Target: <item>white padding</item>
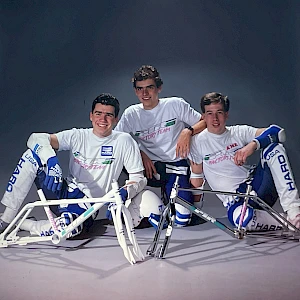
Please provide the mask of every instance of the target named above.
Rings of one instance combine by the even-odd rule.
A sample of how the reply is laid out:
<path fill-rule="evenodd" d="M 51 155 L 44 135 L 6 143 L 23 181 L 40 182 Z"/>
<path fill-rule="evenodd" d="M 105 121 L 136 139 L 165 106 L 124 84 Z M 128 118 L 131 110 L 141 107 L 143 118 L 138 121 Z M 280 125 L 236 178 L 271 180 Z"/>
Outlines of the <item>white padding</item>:
<path fill-rule="evenodd" d="M 147 180 L 142 171 L 141 172 L 133 173 L 129 174 L 129 178 L 126 182 L 124 187 L 126 187 L 128 195 L 128 199 L 132 199 L 134 197 L 140 192 L 144 189 L 147 184 Z"/>
<path fill-rule="evenodd" d="M 46 164 L 48 159 L 51 157 L 55 156 L 56 154 L 50 143 L 50 134 L 46 133 L 32 133 L 29 138 L 27 142 L 27 146 L 34 152 L 38 155 L 41 160 L 42 164 Z"/>

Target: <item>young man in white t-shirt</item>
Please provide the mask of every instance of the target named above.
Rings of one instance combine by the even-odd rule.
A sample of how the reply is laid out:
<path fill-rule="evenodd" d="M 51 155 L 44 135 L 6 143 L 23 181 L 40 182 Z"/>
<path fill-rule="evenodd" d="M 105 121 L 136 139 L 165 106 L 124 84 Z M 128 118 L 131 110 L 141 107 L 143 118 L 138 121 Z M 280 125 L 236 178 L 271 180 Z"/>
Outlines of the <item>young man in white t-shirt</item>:
<path fill-rule="evenodd" d="M 229 104 L 229 98 L 219 93 L 212 92 L 204 95 L 201 99 L 200 106 L 208 128 L 192 138 L 191 147 L 189 157 L 191 164 L 191 184 L 195 187 L 201 187 L 205 179 L 213 190 L 229 192 L 246 192 L 247 184 L 251 184 L 253 192 L 269 205 L 273 206 L 278 197 L 281 205 L 289 221 L 298 228 L 300 228 L 300 201 L 298 192 L 285 149 L 282 143 L 285 141 L 284 129 L 276 125 L 272 125 L 267 128 L 255 128 L 247 125 L 225 126 L 228 118 Z M 243 227 L 251 231 L 277 229 L 279 224 L 267 212 L 263 210 L 250 199 L 244 220 Z M 241 214 L 243 198 L 221 195 L 217 195 L 227 209 L 229 221 L 237 227 Z M 246 159 L 257 150 L 261 150 L 261 158 L 256 168 L 251 170 L 246 164 Z M 249 179 L 249 170 L 251 174 Z"/>
<path fill-rule="evenodd" d="M 146 176 L 148 180 L 148 185 L 158 187 L 163 186 L 168 200 L 169 198 L 171 189 L 177 175 L 180 175 L 179 181 L 180 187 L 189 187 L 189 167 L 186 159 L 189 149 L 191 136 L 199 132 L 205 128 L 205 122 L 201 118 L 201 114 L 192 108 L 184 99 L 176 97 L 163 98 L 159 98 L 159 94 L 162 89 L 163 82 L 156 68 L 149 65 L 144 65 L 134 73 L 132 80 L 135 93 L 141 103 L 129 106 L 124 112 L 115 129 L 124 132 L 130 133 L 134 136 L 138 143 L 141 153 Z M 176 218 L 175 223 L 179 226 L 184 226 L 188 224 L 190 219 L 190 212 L 181 206 L 176 204 Z M 191 203 L 194 201 L 193 196 L 190 192 L 185 192 L 179 191 L 180 196 Z"/>
<path fill-rule="evenodd" d="M 38 188 L 42 188 L 47 199 L 75 199 L 87 197 L 102 197 L 110 190 L 112 181 L 118 179 L 123 168 L 129 173 L 129 181 L 119 190 L 123 200 L 132 199 L 129 209 L 132 213 L 138 212 L 138 216 L 134 216 L 134 225 L 138 226 L 141 220 L 153 213 L 157 219 L 160 215 L 163 203 L 154 193 L 147 191 L 144 198 L 146 179 L 143 173 L 144 169 L 139 150 L 136 143 L 129 134 L 113 131 L 113 127 L 117 124 L 119 109 L 119 101 L 113 96 L 109 94 L 102 94 L 93 101 L 90 117 L 92 128 L 82 129 L 74 128 L 53 134 L 43 133 L 32 133 L 27 142 L 28 150 L 23 154 L 13 174 L 10 179 L 1 202 L 7 207 L 0 219 L 0 234 L 14 218 L 33 184 L 34 181 Z M 72 204 L 65 206 L 52 207 L 53 211 L 58 217 L 56 221 L 61 228 L 67 225 L 79 215 L 89 208 L 91 204 Z M 40 221 L 26 220 L 26 230 L 38 235 L 48 235 L 53 231 L 49 221 Z M 69 173 L 67 178 L 63 179 L 60 165 L 55 151 L 69 151 Z M 87 230 L 93 223 L 94 216 L 83 222 Z M 83 228 L 77 228 L 73 235 L 79 234 Z M 141 211 L 141 207 L 147 211 L 148 215 Z"/>

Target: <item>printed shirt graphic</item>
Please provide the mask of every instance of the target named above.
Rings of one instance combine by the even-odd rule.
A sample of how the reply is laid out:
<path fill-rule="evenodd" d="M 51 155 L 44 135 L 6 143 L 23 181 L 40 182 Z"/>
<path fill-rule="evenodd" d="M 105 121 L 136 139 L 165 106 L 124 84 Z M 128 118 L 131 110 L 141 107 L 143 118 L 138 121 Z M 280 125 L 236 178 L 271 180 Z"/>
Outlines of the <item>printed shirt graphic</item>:
<path fill-rule="evenodd" d="M 151 110 L 145 110 L 141 104 L 132 105 L 125 110 L 115 129 L 115 130 L 133 134 L 138 142 L 141 150 L 145 152 L 152 161 L 179 161 L 181 158 L 176 157 L 176 146 L 178 138 L 182 130 L 188 125 L 193 125 L 199 121 L 201 117 L 201 114 L 194 110 L 184 99 L 175 97 L 165 98 L 160 99 L 158 105 Z"/>
<path fill-rule="evenodd" d="M 59 151 L 66 150 L 70 150 L 69 169 L 69 173 L 68 180 L 74 182 L 79 188 L 83 192 L 89 197 L 101 197 L 107 193 L 111 188 L 111 183 L 113 179 L 118 179 L 124 166 L 129 173 L 139 172 L 144 170 L 139 149 L 136 143 L 128 133 L 114 132 L 109 136 L 104 138 L 99 138 L 93 133 L 91 128 L 87 129 L 78 129 L 74 128 L 72 129 L 56 133 L 59 143 Z"/>
<path fill-rule="evenodd" d="M 248 165 L 240 166 L 235 165 L 233 158 L 236 151 L 246 145 L 254 139 L 257 128 L 252 127 L 245 125 L 237 125 L 235 126 L 230 126 L 226 127 L 226 131 L 221 135 L 212 134 L 205 129 L 204 131 L 197 135 L 193 136 L 191 143 L 191 150 L 188 156 L 191 160 L 198 164 L 203 163 L 203 171 L 206 179 L 212 190 L 218 190 L 222 191 L 235 192 L 240 183 L 241 183 L 247 178 L 249 167 Z M 223 202 L 226 201 L 227 197 L 222 195 L 217 195 Z"/>

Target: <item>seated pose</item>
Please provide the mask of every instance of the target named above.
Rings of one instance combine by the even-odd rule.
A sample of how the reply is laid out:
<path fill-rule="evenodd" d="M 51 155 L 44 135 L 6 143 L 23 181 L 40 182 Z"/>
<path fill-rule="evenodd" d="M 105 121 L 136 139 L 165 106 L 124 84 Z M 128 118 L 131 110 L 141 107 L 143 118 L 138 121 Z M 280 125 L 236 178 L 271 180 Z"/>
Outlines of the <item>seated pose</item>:
<path fill-rule="evenodd" d="M 205 179 L 213 190 L 229 192 L 246 192 L 247 184 L 252 185 L 252 192 L 272 207 L 278 198 L 283 209 L 287 215 L 287 219 L 296 227 L 300 229 L 300 201 L 298 192 L 285 149 L 282 144 L 285 140 L 284 129 L 276 125 L 272 125 L 267 128 L 255 128 L 247 125 L 225 126 L 229 109 L 229 98 L 219 93 L 212 92 L 204 95 L 201 99 L 200 106 L 208 128 L 199 134 L 193 137 L 189 157 L 191 164 L 191 184 L 195 187 L 201 187 Z M 242 225 L 248 231 L 266 230 L 278 229 L 279 223 L 250 198 L 248 207 Z M 225 195 L 217 195 L 227 209 L 229 220 L 234 226 L 238 226 L 241 215 L 241 209 L 244 198 Z M 251 172 L 251 177 L 249 177 L 249 167 L 245 164 L 248 157 L 253 154 L 255 150 L 261 150 L 260 162 Z"/>
<path fill-rule="evenodd" d="M 153 192 L 143 191 L 147 181 L 143 174 L 144 169 L 138 146 L 129 134 L 113 131 L 113 127 L 117 123 L 119 110 L 119 101 L 110 94 L 102 94 L 93 101 L 90 116 L 92 128 L 82 129 L 74 128 L 53 134 L 43 133 L 32 133 L 27 142 L 28 149 L 22 156 L 9 180 L 5 193 L 1 202 L 6 206 L 5 210 L 0 219 L 0 233 L 4 231 L 7 226 L 14 218 L 34 182 L 36 183 L 37 187 L 42 189 L 47 199 L 76 199 L 88 197 L 102 197 L 110 190 L 112 181 L 119 178 L 123 166 L 129 174 L 129 179 L 119 191 L 123 200 L 132 199 L 128 209 L 133 214 L 134 226 L 138 226 L 142 218 L 152 216 L 158 221 L 164 204 Z M 56 222 L 59 229 L 63 228 L 90 207 L 91 203 L 79 204 L 61 205 L 57 207 L 50 207 L 57 217 Z M 38 235 L 48 235 L 54 232 L 49 221 L 42 220 L 40 221 L 26 220 L 26 230 Z M 69 165 L 69 174 L 67 178 L 63 178 L 62 171 L 55 150 L 61 151 L 66 150 L 70 152 Z M 83 222 L 83 226 L 78 227 L 76 232 L 72 232 L 72 236 L 79 234 L 83 228 L 88 229 L 92 224 L 97 214 Z"/>
<path fill-rule="evenodd" d="M 159 94 L 162 89 L 163 82 L 157 69 L 149 65 L 143 65 L 134 74 L 132 80 L 135 93 L 141 103 L 129 106 L 124 112 L 115 129 L 116 130 L 132 134 L 138 142 L 140 148 L 146 175 L 148 182 L 148 186 L 157 187 L 163 187 L 167 199 L 169 199 L 171 190 L 177 175 L 179 175 L 179 183 L 181 187 L 190 187 L 189 178 L 189 166 L 186 157 L 189 150 L 191 136 L 199 132 L 205 128 L 205 122 L 201 118 L 201 114 L 193 109 L 184 99 L 176 97 L 163 98 L 159 98 Z M 179 226 L 184 226 L 188 224 L 190 220 L 190 214 L 189 210 L 176 203 L 176 215 L 175 224 Z M 187 201 L 193 203 L 194 201 L 192 193 L 185 191 L 180 191 L 179 195 Z"/>

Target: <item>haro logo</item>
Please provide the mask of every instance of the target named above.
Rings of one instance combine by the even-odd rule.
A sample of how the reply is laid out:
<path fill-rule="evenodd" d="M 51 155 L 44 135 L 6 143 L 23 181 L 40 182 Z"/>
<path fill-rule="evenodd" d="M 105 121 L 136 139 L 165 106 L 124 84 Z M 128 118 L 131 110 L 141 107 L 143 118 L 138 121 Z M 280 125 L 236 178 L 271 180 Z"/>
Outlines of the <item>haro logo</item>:
<path fill-rule="evenodd" d="M 23 166 L 22 166 L 25 161 L 23 158 L 22 156 L 18 163 L 12 175 L 9 180 L 6 190 L 8 192 L 12 192 L 14 184 L 16 183 L 18 176 L 20 173 Z"/>

